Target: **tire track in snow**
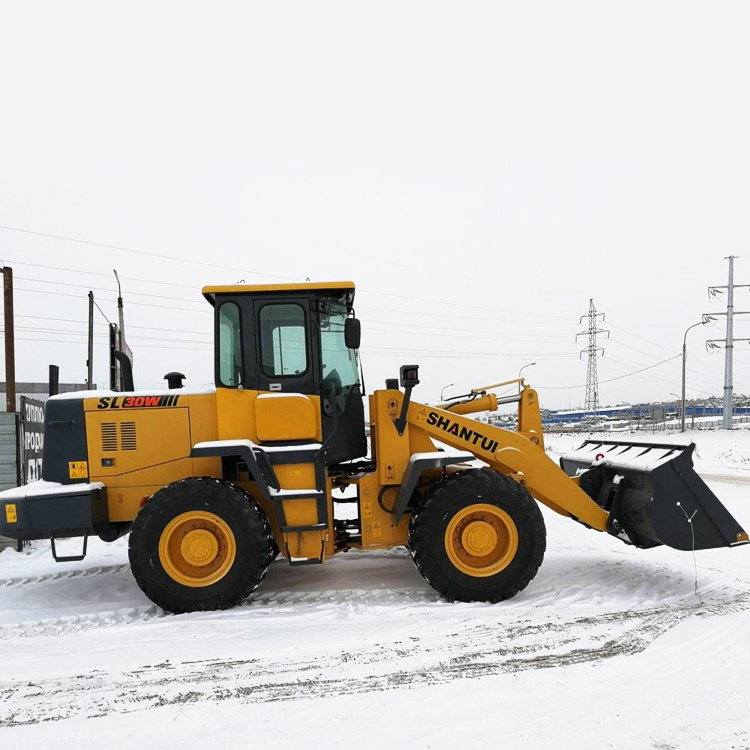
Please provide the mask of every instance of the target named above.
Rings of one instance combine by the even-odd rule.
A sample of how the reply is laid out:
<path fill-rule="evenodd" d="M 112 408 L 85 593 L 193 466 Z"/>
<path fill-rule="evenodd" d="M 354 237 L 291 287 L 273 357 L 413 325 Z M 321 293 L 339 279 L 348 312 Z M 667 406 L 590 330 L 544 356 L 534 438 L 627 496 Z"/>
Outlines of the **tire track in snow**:
<path fill-rule="evenodd" d="M 359 604 L 363 606 L 382 605 L 416 605 L 442 602 L 440 595 L 429 590 L 413 589 L 385 589 L 373 590 L 351 589 L 324 591 L 282 591 L 263 593 L 242 603 L 239 608 L 252 607 L 270 611 L 291 606 L 338 604 Z M 109 609 L 99 612 L 74 615 L 64 615 L 48 618 L 37 618 L 15 623 L 0 625 L 0 642 L 4 639 L 69 635 L 98 628 L 120 626 L 156 619 L 177 617 L 152 604 Z"/>
<path fill-rule="evenodd" d="M 0 579 L 0 588 L 13 588 L 30 585 L 41 584 L 54 581 L 87 578 L 91 577 L 116 574 L 129 569 L 129 564 L 121 564 L 110 566 L 100 566 L 92 568 L 70 570 L 47 574 L 6 579 Z"/>
<path fill-rule="evenodd" d="M 432 632 L 367 645 L 355 650 L 309 650 L 291 658 L 213 659 L 146 665 L 130 670 L 100 670 L 39 681 L 0 681 L 0 728 L 73 718 L 89 718 L 115 713 L 125 714 L 162 706 L 229 700 L 258 703 L 339 696 L 413 686 L 436 685 L 458 680 L 564 666 L 642 652 L 659 636 L 684 621 L 694 617 L 712 617 L 750 609 L 750 590 L 738 594 L 727 589 L 726 598 L 707 605 L 686 604 L 635 611 L 628 610 L 534 623 L 518 622 L 509 626 L 499 622 L 474 624 L 454 632 Z"/>
<path fill-rule="evenodd" d="M 64 615 L 48 618 L 30 620 L 19 623 L 13 623 L 0 626 L 0 641 L 15 638 L 44 637 L 57 637 L 104 627 L 120 626 L 170 616 L 155 605 L 151 605 L 133 606 L 99 612 L 76 615 Z"/>

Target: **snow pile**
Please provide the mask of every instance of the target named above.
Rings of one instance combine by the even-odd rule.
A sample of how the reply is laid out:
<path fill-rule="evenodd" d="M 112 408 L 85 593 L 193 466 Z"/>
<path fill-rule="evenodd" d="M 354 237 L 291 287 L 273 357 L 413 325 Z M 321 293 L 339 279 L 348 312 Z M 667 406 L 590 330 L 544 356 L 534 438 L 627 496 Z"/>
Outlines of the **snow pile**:
<path fill-rule="evenodd" d="M 688 554 L 665 548 L 640 551 L 543 509 L 548 531 L 548 551 L 538 575 L 518 597 L 497 605 L 447 603 L 420 578 L 406 550 L 338 555 L 323 566 L 292 568 L 277 560 L 251 601 L 230 611 L 173 616 L 158 609 L 138 590 L 127 565 L 127 538 L 108 545 L 92 540 L 87 560 L 56 565 L 42 542 L 23 554 L 8 550 L 0 554 L 0 741 L 13 749 L 38 747 L 181 748 L 210 742 L 225 747 L 309 747 L 311 737 L 324 741 L 349 737 L 364 749 L 396 744 L 416 748 L 451 748 L 471 744 L 515 748 L 750 747 L 744 686 L 750 663 L 750 546 Z M 714 466 L 709 484 L 745 528 L 750 528 L 750 477 L 742 475 L 744 459 L 750 452 L 750 433 L 698 434 L 702 465 Z M 579 445 L 583 436 L 554 436 L 547 443 L 559 453 Z"/>

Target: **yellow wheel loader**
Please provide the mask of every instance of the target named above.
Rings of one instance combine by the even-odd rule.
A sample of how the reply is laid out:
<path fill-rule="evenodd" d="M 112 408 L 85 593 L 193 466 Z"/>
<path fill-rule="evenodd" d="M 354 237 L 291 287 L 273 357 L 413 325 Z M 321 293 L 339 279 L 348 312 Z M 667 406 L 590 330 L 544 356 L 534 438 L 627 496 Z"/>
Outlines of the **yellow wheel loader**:
<path fill-rule="evenodd" d="M 664 544 L 686 551 L 747 543 L 747 534 L 692 469 L 691 446 L 588 441 L 558 465 L 545 454 L 537 393 L 518 379 L 520 394 L 499 400 L 488 387 L 434 406 L 410 398 L 419 378 L 417 366 L 401 366 L 399 380 L 389 380 L 369 397 L 369 453 L 358 355 L 360 327 L 353 310 L 354 286 L 350 281 L 264 286 L 221 286 L 202 289 L 215 312 L 215 389 L 184 389 L 180 373 L 169 373 L 170 388 L 162 392 L 132 390 L 132 374 L 125 368 L 126 392 L 86 392 L 52 397 L 46 406 L 43 480 L 0 493 L 0 534 L 19 540 L 50 538 L 56 560 L 58 538 L 83 537 L 83 555 L 90 534 L 109 542 L 129 531 L 129 556 L 135 580 L 152 601 L 172 613 L 236 606 L 260 585 L 273 558 L 281 553 L 291 565 L 313 565 L 349 548 L 371 550 L 407 545 L 423 578 L 449 600 L 495 602 L 512 597 L 531 582 L 545 555 L 545 527 L 537 501 L 583 525 L 643 548 Z M 476 421 L 470 415 L 518 402 L 518 430 L 510 431 Z"/>

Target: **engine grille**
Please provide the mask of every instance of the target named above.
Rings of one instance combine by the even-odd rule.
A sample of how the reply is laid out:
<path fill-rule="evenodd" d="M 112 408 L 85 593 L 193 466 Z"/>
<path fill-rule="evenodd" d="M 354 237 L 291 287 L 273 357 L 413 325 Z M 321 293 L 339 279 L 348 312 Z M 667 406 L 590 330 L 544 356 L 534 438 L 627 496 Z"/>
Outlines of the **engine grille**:
<path fill-rule="evenodd" d="M 136 422 L 121 422 L 119 432 L 119 442 L 118 439 L 117 423 L 101 423 L 102 452 L 115 452 L 119 449 L 126 451 L 137 450 Z"/>
<path fill-rule="evenodd" d="M 106 452 L 117 451 L 118 447 L 117 432 L 115 423 L 101 423 L 102 451 Z"/>
<path fill-rule="evenodd" d="M 122 422 L 120 433 L 122 450 L 136 450 L 137 446 L 136 435 L 136 422 Z"/>

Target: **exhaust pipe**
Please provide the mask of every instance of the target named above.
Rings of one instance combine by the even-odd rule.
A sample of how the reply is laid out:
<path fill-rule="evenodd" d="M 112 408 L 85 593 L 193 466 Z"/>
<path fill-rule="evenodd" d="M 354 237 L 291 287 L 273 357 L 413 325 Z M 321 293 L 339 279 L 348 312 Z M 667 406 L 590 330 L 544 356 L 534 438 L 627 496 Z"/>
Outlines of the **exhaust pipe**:
<path fill-rule="evenodd" d="M 585 441 L 578 449 L 560 459 L 561 467 L 569 476 L 577 477 L 581 488 L 609 514 L 607 531 L 628 543 L 644 549 L 662 544 L 685 551 L 741 545 L 748 542 L 748 535 L 694 470 L 692 456 L 695 445 L 625 442 L 589 439 Z"/>

